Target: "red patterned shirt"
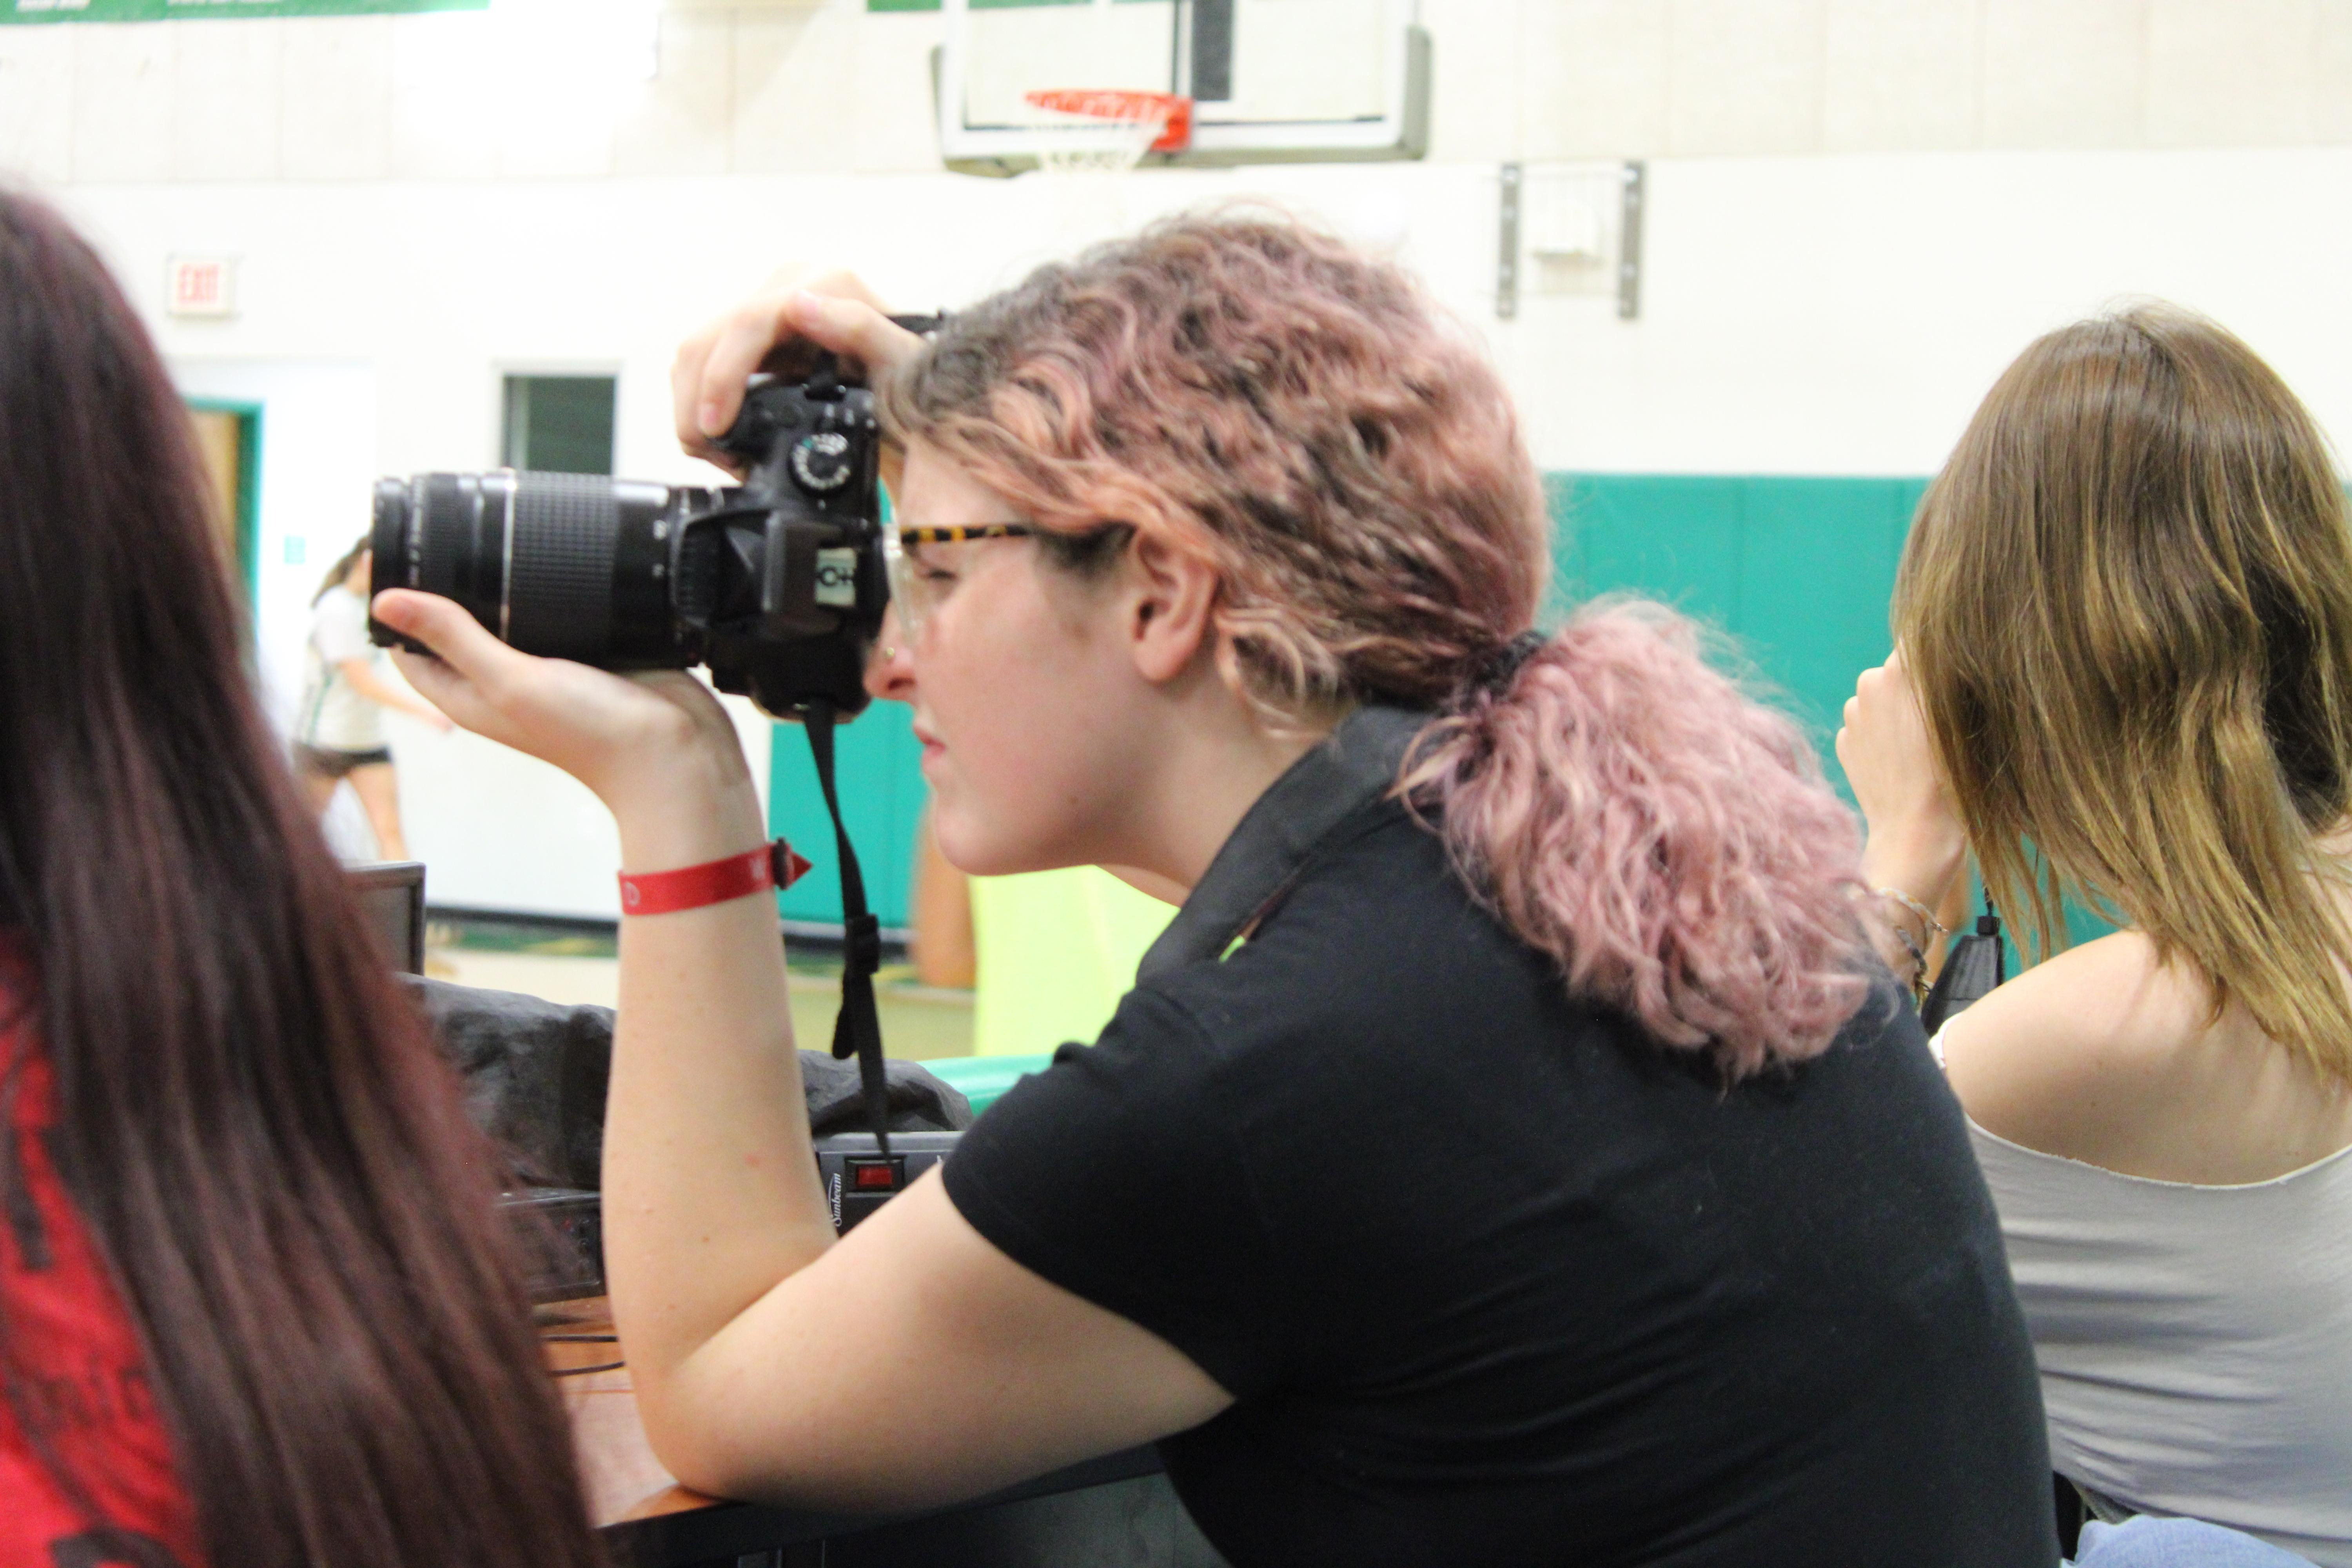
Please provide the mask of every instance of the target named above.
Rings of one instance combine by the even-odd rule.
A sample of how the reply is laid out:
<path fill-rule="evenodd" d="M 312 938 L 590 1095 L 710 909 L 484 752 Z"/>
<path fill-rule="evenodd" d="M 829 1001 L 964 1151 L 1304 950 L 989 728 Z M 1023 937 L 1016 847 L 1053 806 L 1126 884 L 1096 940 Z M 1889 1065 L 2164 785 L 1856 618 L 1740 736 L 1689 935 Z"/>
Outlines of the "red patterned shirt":
<path fill-rule="evenodd" d="M 18 1016 L 25 989 L 0 962 L 0 1325 L 16 1397 L 0 1401 L 0 1568 L 195 1568 L 202 1562 L 193 1508 L 177 1475 L 167 1433 L 155 1409 L 136 1331 L 50 1158 L 47 1134 L 58 1119 L 49 1064 Z M 64 1486 L 24 1428 L 21 1407 L 74 1483 Z"/>

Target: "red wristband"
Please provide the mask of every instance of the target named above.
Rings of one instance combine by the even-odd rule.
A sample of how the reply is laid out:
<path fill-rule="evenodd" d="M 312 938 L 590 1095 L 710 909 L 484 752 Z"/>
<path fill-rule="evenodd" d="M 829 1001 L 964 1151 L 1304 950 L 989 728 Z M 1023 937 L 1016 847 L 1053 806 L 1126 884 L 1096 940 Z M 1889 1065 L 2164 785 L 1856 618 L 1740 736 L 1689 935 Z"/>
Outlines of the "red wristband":
<path fill-rule="evenodd" d="M 663 914 L 722 903 L 772 889 L 789 888 L 811 868 L 811 863 L 793 850 L 781 837 L 771 844 L 739 856 L 667 871 L 619 875 L 622 910 L 625 916 Z"/>

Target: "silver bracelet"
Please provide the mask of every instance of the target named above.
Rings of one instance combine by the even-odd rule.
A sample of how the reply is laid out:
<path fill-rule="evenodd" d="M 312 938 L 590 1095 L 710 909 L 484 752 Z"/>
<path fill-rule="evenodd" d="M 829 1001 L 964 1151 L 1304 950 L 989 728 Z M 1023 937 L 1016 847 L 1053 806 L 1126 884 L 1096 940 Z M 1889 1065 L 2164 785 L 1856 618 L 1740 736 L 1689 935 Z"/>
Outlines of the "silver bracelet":
<path fill-rule="evenodd" d="M 1883 886 L 1873 890 L 1875 896 L 1895 900 L 1921 919 L 1931 936 L 1950 935 L 1950 928 L 1945 926 L 1927 906 L 1898 889 Z"/>
<path fill-rule="evenodd" d="M 1890 921 L 1886 927 L 1895 936 L 1913 964 L 1913 972 L 1907 984 L 1916 1002 L 1923 997 L 1927 974 L 1926 957 L 1922 948 L 1898 922 Z"/>

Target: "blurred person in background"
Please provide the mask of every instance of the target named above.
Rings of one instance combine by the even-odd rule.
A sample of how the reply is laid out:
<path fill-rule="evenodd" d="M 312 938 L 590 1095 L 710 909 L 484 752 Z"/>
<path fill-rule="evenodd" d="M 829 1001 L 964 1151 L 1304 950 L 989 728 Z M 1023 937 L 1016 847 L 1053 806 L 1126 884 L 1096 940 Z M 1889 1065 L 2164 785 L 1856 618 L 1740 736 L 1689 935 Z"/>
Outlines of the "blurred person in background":
<path fill-rule="evenodd" d="M 2200 316 L 2154 303 L 2066 327 L 2036 342 L 2002 374 L 1925 497 L 1900 569 L 1893 618 L 1899 658 L 1862 677 L 1836 745 L 1869 824 L 1865 872 L 1902 967 L 1965 913 L 1971 855 L 1992 902 L 2043 960 L 1951 1020 L 1937 1041 L 1997 1205 L 2042 1373 L 2053 1458 L 2102 1520 L 2145 1512 L 2211 1520 L 2332 1568 L 2352 1568 L 2352 533 L 2342 481 L 2323 433 L 2278 375 L 2237 338 Z M 2125 930 L 2064 949 L 2066 900 L 2113 912 Z"/>
<path fill-rule="evenodd" d="M 404 712 L 446 733 L 453 727 L 445 714 L 386 676 L 383 652 L 369 640 L 366 601 L 373 564 L 369 538 L 363 535 L 327 573 L 312 602 L 312 625 L 306 647 L 305 686 L 297 722 L 294 752 L 297 769 L 318 813 L 326 812 L 339 785 L 348 783 L 365 812 L 382 860 L 405 860 L 408 853 L 401 823 L 397 777 L 381 719 L 384 708 Z"/>
<path fill-rule="evenodd" d="M 565 1415 L 548 1380 L 516 1260 L 493 1205 L 500 1170 L 421 1021 L 394 984 L 251 690 L 241 647 L 243 619 L 209 526 L 206 485 L 185 412 L 139 321 L 94 252 L 45 205 L 0 193 L 0 1563 L 137 1563 L 142 1568 L 593 1567 L 604 1560 L 588 1522 Z"/>
<path fill-rule="evenodd" d="M 947 989 L 972 989 L 977 975 L 973 917 L 968 878 L 939 854 L 927 805 L 919 817 L 915 833 L 908 901 L 909 958 L 919 984 Z M 877 700 L 904 700 L 910 689 L 900 656 L 901 636 L 895 609 L 887 609 L 865 667 L 865 689 Z M 894 461 L 892 478 L 900 471 Z"/>

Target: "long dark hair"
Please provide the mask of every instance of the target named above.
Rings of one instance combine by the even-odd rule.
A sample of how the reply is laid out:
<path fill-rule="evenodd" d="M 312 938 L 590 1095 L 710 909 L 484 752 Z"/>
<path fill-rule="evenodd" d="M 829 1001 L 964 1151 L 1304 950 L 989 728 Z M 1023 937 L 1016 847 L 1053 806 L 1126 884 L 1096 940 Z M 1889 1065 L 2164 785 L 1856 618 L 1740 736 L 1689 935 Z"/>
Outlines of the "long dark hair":
<path fill-rule="evenodd" d="M 154 1392 L 212 1563 L 263 1568 L 600 1563 L 562 1407 L 543 1373 L 516 1267 L 491 1209 L 496 1164 L 422 1024 L 389 977 L 285 768 L 240 665 L 240 617 L 208 531 L 205 483 L 187 417 L 147 336 L 95 253 L 45 205 L 0 192 L 0 917 L 17 927 L 37 976 L 29 1015 L 53 1068 L 60 1114 L 52 1152 L 140 1332 Z M 43 1441 L 24 1366 L 0 1365 L 17 1417 Z M 17 1174 L 0 1163 L 0 1199 L 16 1197 Z"/>
<path fill-rule="evenodd" d="M 330 568 L 321 580 L 310 602 L 314 607 L 330 591 L 341 584 L 362 555 L 371 548 L 373 533 L 363 533 Z"/>

